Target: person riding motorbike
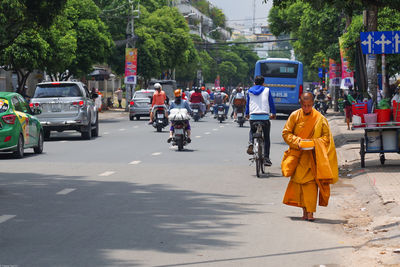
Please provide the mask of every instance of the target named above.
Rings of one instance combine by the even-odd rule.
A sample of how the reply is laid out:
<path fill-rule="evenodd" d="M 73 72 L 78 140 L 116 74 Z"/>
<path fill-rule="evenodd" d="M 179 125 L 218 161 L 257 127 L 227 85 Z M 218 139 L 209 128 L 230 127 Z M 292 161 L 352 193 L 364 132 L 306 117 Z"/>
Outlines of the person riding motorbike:
<path fill-rule="evenodd" d="M 237 111 L 239 107 L 244 106 L 245 106 L 246 101 L 245 100 L 245 95 L 242 87 L 238 87 L 237 91 L 234 97 L 233 96 L 232 104 L 234 115 L 234 117 L 233 115 L 235 122 L 237 119 Z"/>
<path fill-rule="evenodd" d="M 318 102 L 322 102 L 323 108 L 323 112 L 326 113 L 328 108 L 328 107 L 327 103 L 328 99 L 324 92 L 322 88 L 320 88 L 319 92 L 315 97 L 315 103 L 318 104 Z"/>
<path fill-rule="evenodd" d="M 154 87 L 156 90 L 153 95 L 152 100 L 152 106 L 150 114 L 150 119 L 149 124 L 152 124 L 153 122 L 154 114 L 154 110 L 159 107 L 163 107 L 165 111 L 165 118 L 168 118 L 168 114 L 166 105 L 167 99 L 167 97 L 165 93 L 162 89 L 162 87 L 160 83 L 156 83 L 155 82 Z"/>
<path fill-rule="evenodd" d="M 183 100 L 182 97 L 182 90 L 178 89 L 174 91 L 175 99 L 171 104 L 170 107 L 169 112 L 173 109 L 177 108 L 178 109 L 186 109 L 190 115 L 192 111 L 187 101 Z M 191 127 L 188 119 L 184 122 L 186 123 L 187 143 L 191 143 L 191 137 L 190 139 L 191 133 Z M 173 124 L 171 121 L 170 133 L 169 137 L 167 141 L 169 143 L 172 141 L 173 137 L 174 129 Z"/>
<path fill-rule="evenodd" d="M 206 112 L 208 112 L 210 108 L 210 96 L 208 92 L 207 92 L 205 87 L 203 85 L 201 88 L 201 93 L 205 102 L 206 107 L 205 111 L 206 109 Z"/>
<path fill-rule="evenodd" d="M 216 89 L 216 93 L 214 95 L 214 112 L 215 116 L 214 117 L 216 118 L 218 114 L 218 105 L 223 105 L 225 110 L 225 115 L 227 118 L 229 108 L 230 107 L 226 104 L 228 100 L 228 95 L 222 91 L 222 88 L 224 89 L 223 87 L 221 88 L 217 87 Z"/>
<path fill-rule="evenodd" d="M 205 101 L 201 92 L 201 90 L 200 88 L 196 88 L 194 94 L 193 92 L 190 96 L 190 103 L 193 104 L 197 104 L 201 107 L 200 108 L 202 114 L 201 115 L 205 114 Z"/>

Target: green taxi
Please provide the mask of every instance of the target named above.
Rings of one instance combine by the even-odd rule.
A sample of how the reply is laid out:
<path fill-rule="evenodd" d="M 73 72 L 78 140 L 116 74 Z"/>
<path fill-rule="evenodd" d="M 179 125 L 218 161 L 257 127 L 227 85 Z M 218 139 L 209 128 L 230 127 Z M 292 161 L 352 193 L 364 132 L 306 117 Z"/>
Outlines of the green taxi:
<path fill-rule="evenodd" d="M 22 158 L 24 155 L 24 149 L 28 148 L 32 148 L 37 155 L 43 152 L 43 142 L 44 138 L 43 129 L 38 119 L 34 115 L 29 105 L 20 94 L 9 92 L 0 92 L 0 152 L 13 152 L 14 158 Z"/>

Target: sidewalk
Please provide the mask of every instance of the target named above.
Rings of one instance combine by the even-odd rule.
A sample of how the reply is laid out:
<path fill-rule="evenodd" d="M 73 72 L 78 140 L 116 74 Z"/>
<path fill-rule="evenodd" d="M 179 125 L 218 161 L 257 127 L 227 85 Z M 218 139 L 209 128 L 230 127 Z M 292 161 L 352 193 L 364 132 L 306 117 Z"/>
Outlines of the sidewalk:
<path fill-rule="evenodd" d="M 378 153 L 366 154 L 365 159 L 366 168 L 361 168 L 360 159 L 360 139 L 364 134 L 364 129 L 347 130 L 347 125 L 344 121 L 344 116 L 330 110 L 327 116 L 335 141 L 337 151 L 340 177 L 339 182 L 332 187 L 332 207 L 336 214 L 344 219 L 343 230 L 351 239 L 355 249 L 353 256 L 349 261 L 349 266 L 400 266 L 400 154 L 394 153 L 385 153 L 386 160 L 385 164 L 381 165 Z"/>
<path fill-rule="evenodd" d="M 339 164 L 341 168 L 341 173 L 346 175 L 347 178 L 351 178 L 354 175 L 362 174 L 366 175 L 375 188 L 378 194 L 382 199 L 384 204 L 395 202 L 400 206 L 400 154 L 394 153 L 386 153 L 385 156 L 386 160 L 384 165 L 381 165 L 379 158 L 379 153 L 368 153 L 365 157 L 365 162 L 366 168 L 362 170 L 360 163 L 360 140 L 364 135 L 364 128 L 357 128 L 353 130 L 347 130 L 347 125 L 344 121 L 344 116 L 342 116 L 337 113 L 332 112 L 328 119 L 334 136 L 337 149 Z"/>

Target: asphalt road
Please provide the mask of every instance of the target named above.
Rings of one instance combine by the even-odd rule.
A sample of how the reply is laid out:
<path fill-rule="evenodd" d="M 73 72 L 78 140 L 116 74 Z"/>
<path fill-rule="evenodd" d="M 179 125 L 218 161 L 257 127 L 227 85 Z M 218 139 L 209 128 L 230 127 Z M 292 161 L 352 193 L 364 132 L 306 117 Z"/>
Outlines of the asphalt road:
<path fill-rule="evenodd" d="M 282 177 L 279 169 L 281 157 L 286 147 L 280 135 L 285 121 L 281 118 L 272 122 L 272 143 L 271 158 L 273 165 L 262 178 L 255 177 L 255 166 L 251 164 L 245 152 L 248 138 L 248 124 L 242 128 L 230 121 L 221 124 L 209 117 L 197 123 L 192 122 L 192 142 L 185 151 L 180 152 L 166 142 L 168 132 L 157 133 L 145 120 L 129 121 L 127 115 L 120 113 L 101 113 L 100 137 L 87 141 L 80 140 L 79 133 L 52 133 L 51 140 L 46 141 L 43 155 L 36 155 L 27 150 L 25 158 L 16 161 L 8 155 L 0 154 L 0 266 L 245 266 L 341 266 L 353 249 L 338 231 L 340 222 L 329 211 L 329 207 L 316 215 L 320 219 L 313 223 L 300 220 L 301 210 L 281 204 L 288 179 Z"/>

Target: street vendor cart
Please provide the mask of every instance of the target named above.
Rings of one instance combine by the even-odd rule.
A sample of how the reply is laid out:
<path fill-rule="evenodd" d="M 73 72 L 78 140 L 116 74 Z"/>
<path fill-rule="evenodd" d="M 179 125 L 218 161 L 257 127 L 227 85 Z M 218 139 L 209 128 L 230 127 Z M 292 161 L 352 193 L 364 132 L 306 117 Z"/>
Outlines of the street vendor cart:
<path fill-rule="evenodd" d="M 361 167 L 365 169 L 365 153 L 379 153 L 380 161 L 382 165 L 385 163 L 385 153 L 400 153 L 400 141 L 399 143 L 400 135 L 400 127 L 398 122 L 388 122 L 381 126 L 376 126 L 372 127 L 368 126 L 364 128 L 364 137 L 360 141 L 360 145 Z"/>

